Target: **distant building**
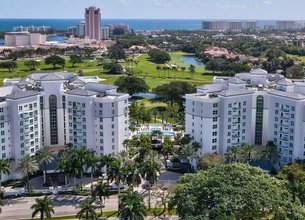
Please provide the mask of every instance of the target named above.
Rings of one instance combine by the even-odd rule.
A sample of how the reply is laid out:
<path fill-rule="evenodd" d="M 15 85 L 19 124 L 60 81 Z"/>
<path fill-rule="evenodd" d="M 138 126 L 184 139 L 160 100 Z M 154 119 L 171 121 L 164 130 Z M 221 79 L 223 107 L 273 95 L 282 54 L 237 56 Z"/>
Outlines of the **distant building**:
<path fill-rule="evenodd" d="M 202 24 L 202 29 L 205 30 L 223 31 L 234 30 L 239 30 L 243 29 L 243 25 L 242 21 L 236 21 L 218 20 L 211 20 L 209 21 L 203 21 Z"/>
<path fill-rule="evenodd" d="M 93 6 L 90 7 L 85 9 L 85 36 L 89 38 L 89 39 L 93 39 L 100 40 L 101 38 L 101 14 L 100 9 Z"/>
<path fill-rule="evenodd" d="M 101 30 L 101 39 L 104 40 L 108 40 L 109 38 L 109 34 L 110 32 L 109 27 L 102 27 Z"/>
<path fill-rule="evenodd" d="M 67 31 L 69 35 L 77 36 L 77 28 L 74 26 L 70 26 L 72 27 L 68 27 L 67 30 Z"/>
<path fill-rule="evenodd" d="M 76 36 L 81 37 L 85 37 L 85 21 L 82 21 L 78 23 L 76 27 Z"/>
<path fill-rule="evenodd" d="M 43 35 L 39 33 L 20 32 L 10 32 L 5 35 L 5 46 L 33 46 L 42 44 L 46 42 L 46 35 Z"/>
<path fill-rule="evenodd" d="M 296 29 L 297 26 L 295 21 L 287 20 L 283 20 L 279 21 L 276 21 L 276 29 L 287 30 Z"/>
<path fill-rule="evenodd" d="M 108 27 L 110 31 L 111 34 L 115 28 L 116 29 L 119 28 L 124 30 L 124 32 L 129 32 L 129 25 L 125 24 L 109 24 L 105 26 Z"/>
<path fill-rule="evenodd" d="M 247 29 L 252 29 L 250 30 L 257 29 L 258 28 L 257 21 L 246 21 L 244 24 L 244 28 Z"/>
<path fill-rule="evenodd" d="M 32 32 L 47 32 L 51 30 L 51 27 L 49 26 L 36 26 L 30 25 L 32 26 L 17 26 L 13 27 L 13 31 L 16 32 L 25 32 L 23 31 Z"/>

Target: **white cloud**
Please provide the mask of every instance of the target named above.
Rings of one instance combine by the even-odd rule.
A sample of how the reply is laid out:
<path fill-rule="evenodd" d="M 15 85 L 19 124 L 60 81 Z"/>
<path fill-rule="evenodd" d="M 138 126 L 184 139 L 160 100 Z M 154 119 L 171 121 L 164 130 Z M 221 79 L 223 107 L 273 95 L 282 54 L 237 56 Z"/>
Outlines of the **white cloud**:
<path fill-rule="evenodd" d="M 268 0 L 264 1 L 264 4 L 272 4 L 272 2 Z"/>

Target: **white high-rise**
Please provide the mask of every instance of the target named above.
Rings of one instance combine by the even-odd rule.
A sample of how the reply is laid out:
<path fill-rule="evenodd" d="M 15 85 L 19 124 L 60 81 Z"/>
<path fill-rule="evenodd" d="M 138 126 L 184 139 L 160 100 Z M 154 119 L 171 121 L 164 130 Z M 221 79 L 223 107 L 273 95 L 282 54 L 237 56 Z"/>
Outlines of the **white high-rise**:
<path fill-rule="evenodd" d="M 186 108 L 185 112 L 186 122 L 186 133 L 190 135 L 194 140 L 200 144 L 199 155 L 207 153 L 218 153 L 223 155 L 230 146 L 240 146 L 244 143 L 250 143 L 258 145 L 264 145 L 269 141 L 273 141 L 277 146 L 280 153 L 280 165 L 299 159 L 305 159 L 305 80 L 289 80 L 278 74 L 268 74 L 265 70 L 257 70 L 253 70 L 249 73 L 241 73 L 232 78 L 224 77 L 215 77 L 213 84 L 201 86 L 197 87 L 197 94 L 186 94 Z"/>
<path fill-rule="evenodd" d="M 62 146 L 69 144 L 74 147 L 84 146 L 88 149 L 93 150 L 99 155 L 108 154 L 115 154 L 121 150 L 123 141 L 129 136 L 128 123 L 128 101 L 129 95 L 116 92 L 117 87 L 110 85 L 99 84 L 100 79 L 94 76 L 90 77 L 79 77 L 72 73 L 66 72 L 59 73 L 39 73 L 33 74 L 21 79 L 4 79 L 4 87 L 0 87 L 0 131 L 1 135 L 0 142 L 0 158 L 13 159 L 16 164 L 19 158 L 26 154 L 34 155 L 41 146 Z M 8 178 L 15 178 L 14 168 L 11 174 Z"/>

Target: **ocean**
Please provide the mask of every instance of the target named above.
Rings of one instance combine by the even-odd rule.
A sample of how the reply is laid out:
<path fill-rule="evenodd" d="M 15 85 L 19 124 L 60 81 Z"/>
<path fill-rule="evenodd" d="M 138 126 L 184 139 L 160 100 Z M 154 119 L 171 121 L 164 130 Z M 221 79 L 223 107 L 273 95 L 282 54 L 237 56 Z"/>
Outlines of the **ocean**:
<path fill-rule="evenodd" d="M 201 23 L 203 19 L 195 19 L 197 20 L 189 19 L 102 19 L 102 26 L 109 24 L 128 24 L 131 29 L 138 30 L 156 30 L 160 29 L 177 30 L 196 30 L 201 29 Z M 58 30 L 66 30 L 69 26 L 74 26 L 82 19 L 0 19 L 0 31 L 12 31 L 13 26 L 28 26 L 32 25 L 37 26 L 43 26 L 41 25 L 49 26 Z M 275 21 L 259 20 L 257 26 L 262 27 L 276 24 Z"/>

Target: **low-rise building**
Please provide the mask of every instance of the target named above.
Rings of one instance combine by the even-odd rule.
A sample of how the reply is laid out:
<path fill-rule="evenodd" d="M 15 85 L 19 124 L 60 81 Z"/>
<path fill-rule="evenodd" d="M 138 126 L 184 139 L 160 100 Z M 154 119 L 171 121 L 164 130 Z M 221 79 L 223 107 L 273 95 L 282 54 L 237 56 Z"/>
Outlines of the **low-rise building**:
<path fill-rule="evenodd" d="M 39 33 L 20 32 L 10 32 L 5 34 L 5 46 L 34 46 L 42 44 L 46 42 L 46 35 L 43 35 Z"/>

